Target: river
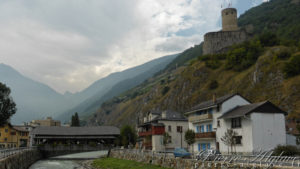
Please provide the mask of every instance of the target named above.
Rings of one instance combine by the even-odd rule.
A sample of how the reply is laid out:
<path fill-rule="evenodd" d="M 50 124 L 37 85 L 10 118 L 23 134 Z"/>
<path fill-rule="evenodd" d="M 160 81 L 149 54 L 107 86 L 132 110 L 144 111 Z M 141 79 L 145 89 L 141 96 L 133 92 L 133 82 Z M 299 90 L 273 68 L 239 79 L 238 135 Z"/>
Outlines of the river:
<path fill-rule="evenodd" d="M 83 161 L 86 161 L 83 159 L 100 158 L 101 156 L 105 156 L 107 153 L 107 151 L 92 151 L 94 152 L 89 152 L 72 154 L 61 156 L 53 157 L 57 160 L 50 159 L 40 160 L 35 163 L 31 166 L 30 165 L 29 169 L 87 169 L 83 166 L 79 164 Z M 73 159 L 71 160 L 67 160 L 68 158 Z M 59 160 L 60 158 L 64 160 Z M 74 159 L 78 159 L 79 160 L 74 160 Z"/>

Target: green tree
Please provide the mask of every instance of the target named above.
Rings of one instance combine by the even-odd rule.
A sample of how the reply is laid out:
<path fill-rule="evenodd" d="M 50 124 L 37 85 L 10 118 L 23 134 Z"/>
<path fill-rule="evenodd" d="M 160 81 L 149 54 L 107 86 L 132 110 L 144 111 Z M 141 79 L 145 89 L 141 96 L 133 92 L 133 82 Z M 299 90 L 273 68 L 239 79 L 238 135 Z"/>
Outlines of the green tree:
<path fill-rule="evenodd" d="M 11 116 L 16 113 L 16 105 L 13 100 L 11 96 L 10 95 L 11 91 L 9 87 L 8 87 L 4 84 L 0 83 L 0 126 L 2 126 L 6 124 Z"/>
<path fill-rule="evenodd" d="M 284 67 L 284 71 L 287 77 L 290 77 L 295 76 L 300 74 L 300 54 L 298 54 L 293 56 L 289 59 L 288 63 L 287 61 Z"/>
<path fill-rule="evenodd" d="M 168 132 L 165 132 L 163 135 L 163 142 L 165 154 L 166 157 L 166 146 L 170 141 L 170 134 L 169 136 Z"/>
<path fill-rule="evenodd" d="M 234 130 L 230 129 L 227 129 L 227 130 L 224 135 L 221 139 L 221 140 L 224 144 L 228 146 L 228 153 L 229 151 L 229 146 L 230 148 L 231 153 L 233 152 L 233 148 L 235 145 L 235 138 L 237 135 L 237 134 Z"/>
<path fill-rule="evenodd" d="M 120 139 L 121 137 L 121 142 L 123 146 L 127 148 L 128 146 L 128 145 L 132 144 L 130 145 L 135 145 L 137 136 L 135 131 L 131 126 L 127 125 L 126 125 L 122 127 L 121 130 L 120 135 L 121 135 Z"/>
<path fill-rule="evenodd" d="M 193 143 L 194 145 L 195 141 L 195 132 L 194 131 L 189 129 L 189 131 L 188 129 L 185 133 L 185 140 L 190 148 L 190 145 L 192 145 L 192 154 L 194 154 L 193 150 L 194 151 Z"/>
<path fill-rule="evenodd" d="M 77 112 L 76 111 L 75 115 L 72 116 L 71 121 L 71 126 L 76 127 L 80 126 L 80 122 L 79 117 Z"/>

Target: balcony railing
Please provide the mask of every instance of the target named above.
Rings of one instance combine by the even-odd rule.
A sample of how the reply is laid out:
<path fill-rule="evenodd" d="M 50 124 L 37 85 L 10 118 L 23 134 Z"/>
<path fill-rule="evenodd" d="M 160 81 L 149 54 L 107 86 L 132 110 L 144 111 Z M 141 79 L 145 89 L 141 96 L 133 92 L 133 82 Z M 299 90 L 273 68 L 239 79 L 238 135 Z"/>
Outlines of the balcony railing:
<path fill-rule="evenodd" d="M 195 136 L 196 139 L 211 139 L 209 138 L 215 139 L 216 137 L 216 132 L 206 132 L 204 133 L 196 133 Z"/>
<path fill-rule="evenodd" d="M 188 119 L 188 121 L 193 123 L 205 121 L 210 120 L 214 119 L 213 118 L 212 114 L 201 114 L 203 115 L 198 115 L 190 116 Z"/>
<path fill-rule="evenodd" d="M 140 137 L 151 135 L 152 135 L 152 131 L 146 131 L 144 132 L 140 132 L 138 133 Z"/>
<path fill-rule="evenodd" d="M 144 142 L 143 144 L 143 148 L 144 147 L 147 149 L 152 149 L 152 142 Z"/>

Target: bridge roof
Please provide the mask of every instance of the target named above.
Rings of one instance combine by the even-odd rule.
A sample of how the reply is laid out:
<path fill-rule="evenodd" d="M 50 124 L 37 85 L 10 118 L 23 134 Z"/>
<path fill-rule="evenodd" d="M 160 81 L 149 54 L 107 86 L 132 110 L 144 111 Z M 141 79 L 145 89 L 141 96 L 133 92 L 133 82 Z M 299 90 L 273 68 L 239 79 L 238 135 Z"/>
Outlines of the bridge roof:
<path fill-rule="evenodd" d="M 118 135 L 121 133 L 120 132 L 119 128 L 112 126 L 105 126 L 85 127 L 71 127 L 53 126 L 39 126 L 32 130 L 32 134 L 34 135 L 53 136 L 103 136 L 114 135 Z"/>

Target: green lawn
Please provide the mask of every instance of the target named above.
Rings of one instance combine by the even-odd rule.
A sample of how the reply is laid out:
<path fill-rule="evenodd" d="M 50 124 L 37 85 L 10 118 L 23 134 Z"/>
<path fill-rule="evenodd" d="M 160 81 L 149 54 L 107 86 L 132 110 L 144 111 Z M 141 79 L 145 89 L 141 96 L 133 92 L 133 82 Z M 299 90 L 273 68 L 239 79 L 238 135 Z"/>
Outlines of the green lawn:
<path fill-rule="evenodd" d="M 101 169 L 166 169 L 168 168 L 161 167 L 156 165 L 146 164 L 139 162 L 128 160 L 119 159 L 113 158 L 103 158 L 95 160 L 94 160 L 92 164 L 93 167 Z"/>

